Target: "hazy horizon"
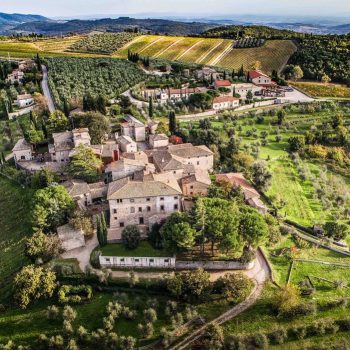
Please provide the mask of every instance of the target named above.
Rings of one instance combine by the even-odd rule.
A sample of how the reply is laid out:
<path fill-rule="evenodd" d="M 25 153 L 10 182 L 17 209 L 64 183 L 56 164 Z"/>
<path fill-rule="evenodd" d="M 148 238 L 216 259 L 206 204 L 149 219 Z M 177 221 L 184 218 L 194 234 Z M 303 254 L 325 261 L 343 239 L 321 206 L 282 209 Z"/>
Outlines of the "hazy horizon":
<path fill-rule="evenodd" d="M 173 16 L 193 18 L 208 17 L 230 17 L 246 15 L 261 16 L 273 16 L 305 18 L 310 17 L 350 17 L 350 2 L 344 2 L 344 0 L 333 0 L 331 4 L 328 0 L 296 0 L 292 3 L 286 0 L 271 0 L 267 3 L 261 0 L 252 0 L 248 3 L 235 0 L 164 0 L 113 0 L 60 0 L 59 2 L 55 0 L 46 0 L 43 4 L 43 0 L 29 0 L 24 3 L 23 0 L 1 0 L 0 8 L 0 12 L 11 13 L 37 14 L 53 18 L 62 17 L 77 18 L 81 17 L 120 16 L 127 15 L 142 16 L 142 14 L 148 14 L 154 16 Z"/>

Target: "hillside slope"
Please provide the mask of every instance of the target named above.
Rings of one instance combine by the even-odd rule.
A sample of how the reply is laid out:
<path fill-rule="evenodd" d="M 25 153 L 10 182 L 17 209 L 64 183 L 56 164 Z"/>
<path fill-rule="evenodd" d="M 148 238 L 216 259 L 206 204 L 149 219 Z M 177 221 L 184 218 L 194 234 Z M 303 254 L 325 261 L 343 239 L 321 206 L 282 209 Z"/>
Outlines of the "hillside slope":
<path fill-rule="evenodd" d="M 137 19 L 126 17 L 121 17 L 116 19 L 110 19 L 110 18 L 95 20 L 71 20 L 64 22 L 57 22 L 38 21 L 21 24 L 14 28 L 14 31 L 19 32 L 34 32 L 47 35 L 65 34 L 70 32 L 79 33 L 86 33 L 95 30 L 116 32 L 131 29 L 138 28 L 140 31 L 157 33 L 177 35 L 199 34 L 214 27 L 214 25 L 194 22 L 189 23 L 158 19 Z"/>

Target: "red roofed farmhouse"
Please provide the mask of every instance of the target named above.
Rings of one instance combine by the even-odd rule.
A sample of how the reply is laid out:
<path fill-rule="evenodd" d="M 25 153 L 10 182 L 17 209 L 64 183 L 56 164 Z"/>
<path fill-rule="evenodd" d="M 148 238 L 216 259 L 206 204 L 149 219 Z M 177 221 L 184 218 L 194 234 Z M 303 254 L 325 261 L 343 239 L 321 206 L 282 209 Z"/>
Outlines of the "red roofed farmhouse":
<path fill-rule="evenodd" d="M 232 85 L 230 81 L 228 80 L 215 80 L 214 85 L 215 89 L 224 88 L 226 88 L 231 89 L 231 85 Z"/>
<path fill-rule="evenodd" d="M 213 103 L 213 109 L 216 110 L 230 109 L 235 108 L 239 106 L 239 98 L 234 97 L 230 96 L 222 96 L 214 98 Z"/>
<path fill-rule="evenodd" d="M 268 85 L 275 84 L 270 77 L 261 71 L 259 70 L 251 70 L 253 71 L 249 71 L 248 75 L 249 77 L 249 81 L 257 85 Z"/>
<path fill-rule="evenodd" d="M 263 215 L 267 214 L 268 210 L 264 204 L 260 199 L 260 195 L 254 187 L 247 181 L 242 173 L 229 173 L 225 174 L 216 174 L 216 180 L 220 182 L 222 181 L 230 183 L 232 186 L 241 188 L 245 198 L 246 203 L 252 207 L 257 209 Z"/>

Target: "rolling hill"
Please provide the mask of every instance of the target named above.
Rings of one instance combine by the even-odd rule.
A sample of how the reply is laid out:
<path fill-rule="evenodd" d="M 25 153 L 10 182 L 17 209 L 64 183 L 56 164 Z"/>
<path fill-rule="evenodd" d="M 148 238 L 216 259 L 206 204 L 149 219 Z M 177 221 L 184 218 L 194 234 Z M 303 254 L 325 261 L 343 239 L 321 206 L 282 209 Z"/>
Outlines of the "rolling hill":
<path fill-rule="evenodd" d="M 122 17 L 115 19 L 108 18 L 95 20 L 80 20 L 58 21 L 37 21 L 21 24 L 15 27 L 12 31 L 19 32 L 34 32 L 39 34 L 50 35 L 65 34 L 73 32 L 76 33 L 87 33 L 94 30 L 100 31 L 119 32 L 124 30 L 137 28 L 142 32 L 148 32 L 175 35 L 180 35 L 199 34 L 214 27 L 214 25 L 204 23 L 194 22 L 190 23 L 159 19 L 138 19 L 126 17 Z"/>
<path fill-rule="evenodd" d="M 39 21 L 44 22 L 49 20 L 45 17 L 38 15 L 34 15 L 30 14 L 28 15 L 15 13 L 15 14 L 0 13 L 0 33 L 5 33 L 8 31 L 21 24 L 34 21 Z"/>

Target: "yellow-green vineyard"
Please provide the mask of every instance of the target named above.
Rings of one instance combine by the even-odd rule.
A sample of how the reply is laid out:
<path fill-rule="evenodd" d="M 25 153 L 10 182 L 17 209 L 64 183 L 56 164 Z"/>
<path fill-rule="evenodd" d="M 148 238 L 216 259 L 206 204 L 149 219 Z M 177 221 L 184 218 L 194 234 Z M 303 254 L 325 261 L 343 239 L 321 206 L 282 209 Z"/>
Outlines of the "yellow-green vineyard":
<path fill-rule="evenodd" d="M 224 39 L 212 39 L 200 38 L 180 37 L 158 36 L 147 35 L 138 37 L 117 51 L 113 56 L 123 58 L 127 57 L 128 50 L 141 55 L 170 60 L 176 60 L 216 66 L 233 69 L 238 69 L 243 65 L 246 70 L 256 61 L 262 62 L 262 69 L 267 72 L 272 72 L 272 70 L 279 70 L 285 65 L 289 58 L 296 50 L 294 43 L 288 40 L 281 40 L 267 41 L 262 47 L 243 49 L 232 49 L 232 40 Z"/>
<path fill-rule="evenodd" d="M 296 50 L 294 43 L 288 40 L 271 40 L 266 42 L 262 47 L 241 49 L 232 49 L 233 40 L 168 36 L 144 35 L 137 37 L 123 47 L 112 54 L 111 57 L 126 58 L 128 50 L 143 56 L 201 64 L 217 66 L 230 69 L 238 69 L 243 65 L 246 70 L 256 61 L 260 61 L 262 65 L 262 69 L 268 73 L 274 70 L 280 70 L 285 65 L 289 58 Z M 99 57 L 107 55 L 87 53 L 71 52 L 72 45 L 84 37 L 79 35 L 68 38 L 61 38 L 42 40 L 31 42 L 0 41 L 0 56 L 5 57 L 9 55 L 12 57 L 30 57 L 34 55 L 38 52 L 43 56 L 94 56 Z"/>

